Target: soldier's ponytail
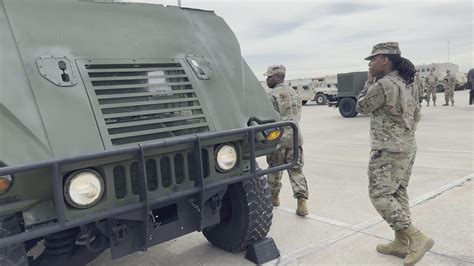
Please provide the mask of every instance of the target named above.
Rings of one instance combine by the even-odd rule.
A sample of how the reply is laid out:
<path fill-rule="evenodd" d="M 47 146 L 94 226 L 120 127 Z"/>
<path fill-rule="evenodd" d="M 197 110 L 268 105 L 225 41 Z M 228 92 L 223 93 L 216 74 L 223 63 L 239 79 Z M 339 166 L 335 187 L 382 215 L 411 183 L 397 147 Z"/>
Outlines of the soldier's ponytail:
<path fill-rule="evenodd" d="M 415 67 L 411 61 L 405 58 L 404 58 L 397 54 L 386 54 L 387 58 L 391 61 L 394 67 L 399 73 L 399 74 L 408 84 L 413 83 L 416 72 Z"/>

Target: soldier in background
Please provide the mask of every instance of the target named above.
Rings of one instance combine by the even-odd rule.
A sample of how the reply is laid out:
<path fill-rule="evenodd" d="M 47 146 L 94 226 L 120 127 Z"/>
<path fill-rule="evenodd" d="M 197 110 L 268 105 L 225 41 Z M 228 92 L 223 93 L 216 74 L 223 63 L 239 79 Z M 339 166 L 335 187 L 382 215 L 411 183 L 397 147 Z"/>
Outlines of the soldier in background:
<path fill-rule="evenodd" d="M 267 76 L 266 82 L 271 91 L 269 95 L 270 99 L 273 104 L 276 111 L 279 112 L 283 121 L 292 121 L 298 126 L 300 121 L 302 102 L 296 91 L 285 85 L 284 81 L 286 69 L 283 65 L 271 65 L 263 76 Z M 297 207 L 296 214 L 305 217 L 308 213 L 306 201 L 309 197 L 307 183 L 302 170 L 303 166 L 303 153 L 302 144 L 303 142 L 301 132 L 299 135 L 299 147 L 298 145 L 299 156 L 297 164 L 291 168 L 287 170 L 291 184 L 294 196 L 297 200 Z M 269 167 L 275 167 L 289 162 L 293 160 L 293 148 L 292 130 L 285 130 L 276 151 L 266 156 Z M 282 185 L 281 181 L 282 175 L 282 171 L 276 173 L 268 174 L 268 182 L 271 188 L 272 194 L 272 200 L 273 206 L 280 206 L 279 195 Z"/>
<path fill-rule="evenodd" d="M 397 256 L 404 259 L 404 265 L 414 265 L 433 247 L 434 241 L 412 225 L 407 189 L 416 155 L 416 149 L 415 133 L 417 124 L 420 119 L 420 108 L 417 88 L 412 85 L 416 71 L 413 64 L 402 56 L 397 42 L 379 43 L 373 47 L 372 54 L 365 59 L 370 60 L 368 78 L 364 88 L 358 96 L 357 111 L 363 114 L 370 114 L 370 142 L 371 150 L 368 170 L 369 182 L 369 195 L 374 207 L 395 232 L 395 239 L 387 244 L 379 244 L 376 249 L 380 253 Z"/>
<path fill-rule="evenodd" d="M 445 98 L 445 104 L 442 106 L 448 106 L 449 104 L 449 100 L 451 100 L 451 105 L 454 106 L 454 90 L 456 83 L 456 78 L 451 74 L 450 70 L 448 70 L 446 71 L 447 75 L 446 75 L 443 80 L 445 81 L 445 88 L 444 92 Z"/>
<path fill-rule="evenodd" d="M 421 107 L 421 103 L 425 98 L 425 87 L 423 83 L 423 81 L 420 76 L 419 72 L 416 72 L 415 81 L 418 91 L 418 97 L 420 105 Z"/>
<path fill-rule="evenodd" d="M 427 94 L 425 99 L 427 102 L 427 106 L 429 106 L 430 100 L 430 96 L 432 96 L 433 104 L 433 106 L 436 106 L 436 87 L 438 83 L 438 78 L 433 72 L 433 68 L 432 70 L 431 68 L 430 73 L 425 79 L 426 89 Z"/>

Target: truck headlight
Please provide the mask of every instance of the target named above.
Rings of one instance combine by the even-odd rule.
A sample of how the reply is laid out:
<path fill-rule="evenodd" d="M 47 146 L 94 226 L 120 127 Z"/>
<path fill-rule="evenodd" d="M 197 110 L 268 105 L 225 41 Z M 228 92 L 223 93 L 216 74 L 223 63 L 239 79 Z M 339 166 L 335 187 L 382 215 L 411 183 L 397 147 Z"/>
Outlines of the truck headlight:
<path fill-rule="evenodd" d="M 0 194 L 2 194 L 6 192 L 10 187 L 12 183 L 12 177 L 9 175 L 5 175 L 7 176 L 0 176 Z"/>
<path fill-rule="evenodd" d="M 73 172 L 67 179 L 64 188 L 65 197 L 68 203 L 72 206 L 78 208 L 88 208 L 93 206 L 99 202 L 102 197 L 104 193 L 104 183 L 101 175 L 97 172 L 90 169 Z"/>
<path fill-rule="evenodd" d="M 216 155 L 216 160 L 218 168 L 218 170 L 226 172 L 234 168 L 237 163 L 237 151 L 234 145 L 229 144 L 225 144 L 217 148 Z"/>

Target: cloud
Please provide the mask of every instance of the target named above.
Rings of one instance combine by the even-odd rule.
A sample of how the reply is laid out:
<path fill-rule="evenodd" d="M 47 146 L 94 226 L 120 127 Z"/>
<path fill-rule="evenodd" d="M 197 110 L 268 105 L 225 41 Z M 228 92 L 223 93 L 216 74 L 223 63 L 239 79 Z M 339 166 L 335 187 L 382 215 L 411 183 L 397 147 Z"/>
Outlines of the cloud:
<path fill-rule="evenodd" d="M 239 1 L 233 0 L 207 1 L 203 0 L 181 0 L 184 6 L 213 10 L 227 22 L 239 40 L 243 56 L 260 79 L 264 79 L 261 75 L 270 64 L 286 64 L 288 71 L 287 78 L 302 78 L 353 71 L 363 71 L 367 69 L 367 62 L 362 59 L 368 55 L 374 44 L 387 41 L 399 41 L 403 56 L 417 64 L 439 62 L 446 62 L 448 58 L 448 43 L 451 62 L 459 65 L 461 70 L 466 72 L 473 67 L 473 6 L 471 1 L 422 1 L 392 1 L 388 0 L 370 1 L 281 1 L 263 0 L 257 1 L 243 0 Z M 177 1 L 149 1 L 175 5 Z"/>
<path fill-rule="evenodd" d="M 327 5 L 327 10 L 329 13 L 333 13 L 341 15 L 343 15 L 360 12 L 370 10 L 374 10 L 380 8 L 380 5 L 374 3 L 370 4 L 368 3 L 346 2 L 335 2 L 337 3 L 332 3 L 326 4 Z M 324 3 L 320 5 L 325 5 Z"/>

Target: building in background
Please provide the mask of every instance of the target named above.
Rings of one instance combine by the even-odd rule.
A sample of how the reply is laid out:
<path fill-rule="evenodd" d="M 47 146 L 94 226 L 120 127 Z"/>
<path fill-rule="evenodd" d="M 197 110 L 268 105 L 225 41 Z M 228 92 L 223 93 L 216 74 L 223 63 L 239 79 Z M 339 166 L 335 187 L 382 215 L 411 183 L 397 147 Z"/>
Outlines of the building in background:
<path fill-rule="evenodd" d="M 446 75 L 446 71 L 449 70 L 455 75 L 457 80 L 458 80 L 458 83 L 462 83 L 462 84 L 466 82 L 466 75 L 463 73 L 459 71 L 459 66 L 455 64 L 451 63 L 432 63 L 428 64 L 416 65 L 415 68 L 420 74 L 421 77 L 423 78 L 429 75 L 431 69 L 433 69 L 435 74 L 437 75 L 440 80 Z"/>
<path fill-rule="evenodd" d="M 451 63 L 432 63 L 428 64 L 416 65 L 415 68 L 420 74 L 420 76 L 424 78 L 425 77 L 429 74 L 431 69 L 433 69 L 435 74 L 440 77 L 444 77 L 445 74 L 446 76 L 446 71 L 449 70 L 453 73 L 455 73 L 459 72 L 459 66 L 455 64 Z"/>
<path fill-rule="evenodd" d="M 434 70 L 435 75 L 437 76 L 440 81 L 437 87 L 438 92 L 444 91 L 444 84 L 441 82 L 446 75 L 446 70 L 450 70 L 452 74 L 456 77 L 457 81 L 455 90 L 459 90 L 464 88 L 467 81 L 466 74 L 459 71 L 459 66 L 455 64 L 451 63 L 432 63 L 428 64 L 415 65 L 415 69 L 420 73 L 420 77 L 424 78 L 430 74 L 430 70 Z"/>

